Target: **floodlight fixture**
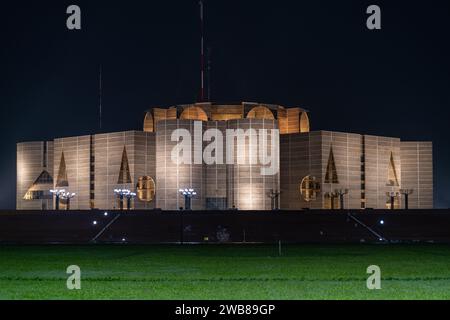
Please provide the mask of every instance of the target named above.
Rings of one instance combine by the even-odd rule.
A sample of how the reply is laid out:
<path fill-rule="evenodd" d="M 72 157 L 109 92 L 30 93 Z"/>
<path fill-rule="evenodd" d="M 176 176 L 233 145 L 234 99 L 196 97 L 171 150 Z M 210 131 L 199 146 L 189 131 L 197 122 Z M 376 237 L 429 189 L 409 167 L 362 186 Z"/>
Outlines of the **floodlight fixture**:
<path fill-rule="evenodd" d="M 70 200 L 76 196 L 76 193 L 66 192 L 64 192 L 60 194 L 60 198 L 64 200 L 66 200 L 66 210 L 70 210 Z"/>
<path fill-rule="evenodd" d="M 120 210 L 123 210 L 123 204 L 124 198 L 128 193 L 129 195 L 130 191 L 129 189 L 125 189 L 117 188 L 118 189 L 114 189 L 114 194 L 119 197 L 119 202 Z"/>
<path fill-rule="evenodd" d="M 59 210 L 59 207 L 61 195 L 65 193 L 66 192 L 65 189 L 51 189 L 50 192 L 51 193 L 55 195 L 55 210 Z"/>
<path fill-rule="evenodd" d="M 191 210 L 191 198 L 197 195 L 197 192 L 192 188 L 180 188 L 179 191 L 184 197 L 185 203 L 185 209 L 187 210 Z"/>

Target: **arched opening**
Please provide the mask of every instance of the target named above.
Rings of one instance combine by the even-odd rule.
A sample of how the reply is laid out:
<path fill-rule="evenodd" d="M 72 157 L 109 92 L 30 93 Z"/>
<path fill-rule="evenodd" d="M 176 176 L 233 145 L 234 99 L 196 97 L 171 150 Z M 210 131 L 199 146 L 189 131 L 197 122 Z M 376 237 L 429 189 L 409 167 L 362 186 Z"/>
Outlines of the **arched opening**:
<path fill-rule="evenodd" d="M 262 106 L 258 106 L 253 108 L 248 112 L 247 117 L 247 118 L 252 119 L 262 119 L 273 120 L 274 118 L 274 116 L 271 110 L 266 107 Z"/>
<path fill-rule="evenodd" d="M 310 125 L 309 118 L 307 112 L 301 112 L 300 117 L 300 122 L 299 124 L 300 128 L 300 132 L 302 133 L 306 133 L 310 131 Z"/>
<path fill-rule="evenodd" d="M 144 119 L 144 124 L 143 129 L 144 127 L 144 132 L 154 132 L 154 124 L 153 117 L 151 113 L 152 112 L 147 112 Z"/>
<path fill-rule="evenodd" d="M 154 198 L 155 194 L 155 183 L 153 179 L 149 176 L 142 176 L 138 178 L 137 189 L 136 187 L 137 193 L 137 198 L 141 201 L 147 202 L 151 202 Z"/>
<path fill-rule="evenodd" d="M 180 119 L 187 120 L 193 120 L 208 121 L 208 117 L 206 113 L 202 108 L 196 106 L 192 106 L 187 108 L 181 113 L 180 118 Z"/>

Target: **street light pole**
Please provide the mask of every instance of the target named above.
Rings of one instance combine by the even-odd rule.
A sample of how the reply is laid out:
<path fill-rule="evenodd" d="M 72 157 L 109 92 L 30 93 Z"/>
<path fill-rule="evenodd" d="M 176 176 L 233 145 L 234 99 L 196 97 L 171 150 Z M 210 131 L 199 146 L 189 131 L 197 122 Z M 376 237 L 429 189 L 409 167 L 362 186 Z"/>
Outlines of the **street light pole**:
<path fill-rule="evenodd" d="M 195 190 L 191 188 L 187 188 L 183 189 L 179 189 L 179 194 L 183 195 L 185 204 L 184 207 L 185 210 L 191 210 L 191 199 L 197 194 Z M 183 211 L 181 207 L 180 210 L 180 244 L 183 244 L 184 240 L 184 230 Z"/>
<path fill-rule="evenodd" d="M 59 210 L 60 204 L 60 199 L 66 194 L 66 190 L 64 189 L 53 189 L 49 192 L 55 195 L 55 210 Z"/>
<path fill-rule="evenodd" d="M 271 190 L 268 194 L 268 195 L 271 199 L 272 210 L 277 210 L 278 208 L 278 198 L 280 194 L 280 191 L 272 189 Z"/>
<path fill-rule="evenodd" d="M 136 195 L 136 193 L 132 192 L 130 192 L 126 194 L 127 202 L 127 210 L 130 210 L 131 208 L 131 201 Z"/>
<path fill-rule="evenodd" d="M 58 199 L 58 210 L 59 208 L 59 198 L 66 200 L 66 210 L 70 210 L 70 200 L 75 197 L 76 193 L 65 192 L 65 190 L 60 190 L 60 193 Z"/>
<path fill-rule="evenodd" d="M 59 208 L 60 196 L 58 192 L 56 195 L 55 193 L 55 199 L 56 197 L 55 202 L 55 206 L 56 208 L 54 209 L 59 210 Z"/>
<path fill-rule="evenodd" d="M 128 189 L 114 189 L 114 193 L 118 196 L 119 200 L 119 206 L 120 210 L 123 210 L 124 208 L 124 199 L 126 196 L 127 200 L 127 209 L 129 210 L 131 206 L 131 199 L 135 197 L 136 195 L 136 193 L 132 192 Z"/>
<path fill-rule="evenodd" d="M 74 193 L 67 193 L 64 197 L 66 200 L 66 210 L 70 210 L 70 200 L 75 197 L 76 194 Z"/>
<path fill-rule="evenodd" d="M 197 194 L 195 190 L 191 188 L 187 188 L 183 189 L 179 189 L 180 195 L 181 193 L 184 197 L 185 205 L 185 210 L 191 210 L 191 199 Z"/>
<path fill-rule="evenodd" d="M 394 210 L 395 208 L 395 198 L 399 196 L 399 193 L 397 192 L 390 191 L 392 192 L 388 192 L 385 194 L 389 197 L 390 201 L 390 206 L 391 208 L 389 209 Z"/>
<path fill-rule="evenodd" d="M 336 189 L 335 191 L 335 195 L 339 196 L 340 200 L 340 209 L 343 210 L 344 208 L 344 196 L 349 193 L 349 189 Z"/>
<path fill-rule="evenodd" d="M 401 193 L 404 197 L 405 201 L 405 205 L 404 209 L 407 210 L 409 209 L 409 195 L 413 193 L 415 191 L 412 189 L 400 189 L 400 195 Z"/>

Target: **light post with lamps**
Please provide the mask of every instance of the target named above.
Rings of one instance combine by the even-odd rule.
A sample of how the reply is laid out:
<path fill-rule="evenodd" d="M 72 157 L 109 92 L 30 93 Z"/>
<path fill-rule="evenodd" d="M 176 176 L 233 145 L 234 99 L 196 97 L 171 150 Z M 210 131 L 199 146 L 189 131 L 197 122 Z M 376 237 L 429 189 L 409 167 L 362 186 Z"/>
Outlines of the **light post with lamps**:
<path fill-rule="evenodd" d="M 128 190 L 129 192 L 125 194 L 125 196 L 127 199 L 127 210 L 130 210 L 131 208 L 131 201 L 135 196 L 136 198 L 136 193 L 132 192 Z"/>
<path fill-rule="evenodd" d="M 191 188 L 186 188 L 184 189 L 179 189 L 179 193 L 184 196 L 185 206 L 185 210 L 191 210 L 191 198 L 197 194 L 195 190 Z M 180 244 L 183 244 L 184 240 L 184 225 L 182 208 L 181 207 L 180 214 Z"/>
<path fill-rule="evenodd" d="M 120 210 L 123 210 L 124 204 L 124 196 L 125 196 L 131 193 L 130 190 L 126 189 L 114 189 L 114 194 L 119 197 L 119 204 Z"/>
<path fill-rule="evenodd" d="M 269 193 L 268 192 L 268 197 L 272 199 L 271 200 L 272 210 L 278 210 L 278 199 L 281 192 L 277 190 L 271 189 Z"/>
<path fill-rule="evenodd" d="M 195 190 L 191 188 L 187 188 L 183 189 L 179 189 L 180 195 L 181 193 L 184 197 L 185 203 L 185 210 L 191 210 L 191 199 L 197 194 Z"/>
<path fill-rule="evenodd" d="M 335 195 L 339 196 L 340 202 L 340 209 L 343 210 L 344 208 L 344 196 L 349 193 L 349 189 L 336 189 L 335 191 Z"/>
<path fill-rule="evenodd" d="M 70 210 L 70 200 L 76 196 L 76 193 L 65 192 L 60 195 L 61 199 L 67 200 L 66 201 L 66 210 Z"/>
<path fill-rule="evenodd" d="M 61 195 L 65 193 L 65 190 L 63 189 L 59 190 L 55 189 L 50 190 L 50 191 L 55 197 L 55 210 L 59 210 L 59 207 Z"/>
<path fill-rule="evenodd" d="M 414 190 L 412 189 L 400 189 L 400 193 L 403 197 L 404 195 L 405 203 L 404 209 L 407 210 L 408 210 L 409 206 L 409 195 L 413 193 Z"/>

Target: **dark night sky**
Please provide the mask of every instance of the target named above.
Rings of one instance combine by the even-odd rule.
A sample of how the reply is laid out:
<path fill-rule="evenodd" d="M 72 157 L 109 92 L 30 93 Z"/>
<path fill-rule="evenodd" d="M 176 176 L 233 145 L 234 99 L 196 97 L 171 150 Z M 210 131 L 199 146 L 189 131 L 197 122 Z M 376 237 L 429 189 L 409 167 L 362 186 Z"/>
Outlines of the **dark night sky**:
<path fill-rule="evenodd" d="M 450 207 L 450 122 L 450 46 L 449 42 L 450 6 L 449 1 L 330 1 L 258 1 L 210 0 L 207 5 L 209 43 L 212 48 L 212 101 L 255 101 L 309 108 L 313 131 L 320 129 L 400 137 L 405 140 L 432 140 L 434 144 L 435 182 L 435 206 Z M 0 194 L 0 208 L 15 208 L 15 144 L 21 141 L 50 139 L 98 132 L 98 65 L 103 64 L 104 132 L 142 128 L 143 112 L 150 107 L 193 102 L 197 99 L 199 80 L 199 33 L 198 6 L 196 0 L 132 1 L 50 1 L 40 0 L 2 3 L 0 22 L 0 87 L 1 137 L 0 176 L 3 188 Z M 366 7 L 371 4 L 379 4 L 382 10 L 382 31 L 369 31 L 366 27 Z M 82 12 L 82 31 L 66 30 L 66 7 L 71 4 L 80 5 Z"/>

